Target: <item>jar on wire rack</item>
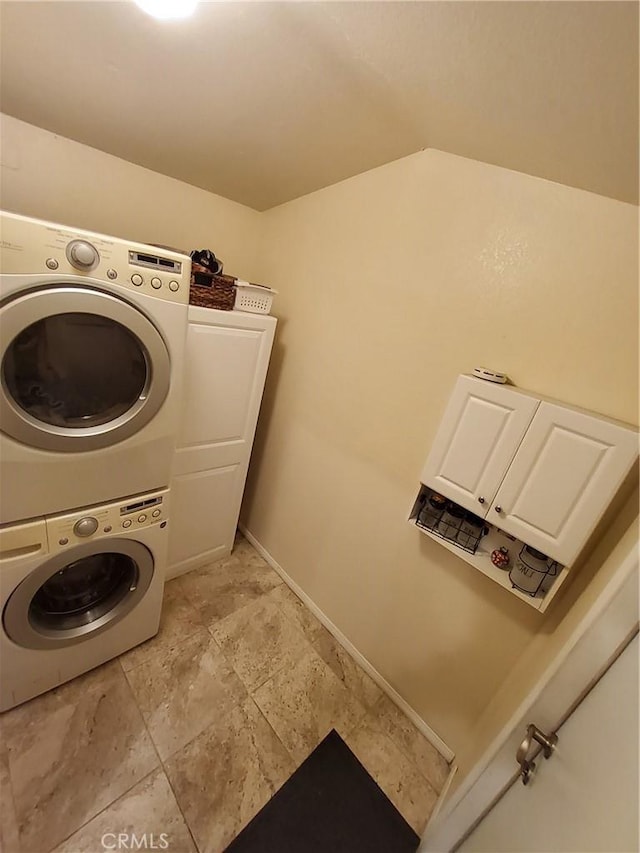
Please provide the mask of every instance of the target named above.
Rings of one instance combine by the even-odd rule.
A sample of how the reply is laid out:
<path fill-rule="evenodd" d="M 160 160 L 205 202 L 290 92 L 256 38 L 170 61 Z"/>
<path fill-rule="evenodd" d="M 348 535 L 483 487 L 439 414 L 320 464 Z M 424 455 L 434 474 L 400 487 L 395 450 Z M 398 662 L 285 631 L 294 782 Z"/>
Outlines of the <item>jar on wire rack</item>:
<path fill-rule="evenodd" d="M 446 507 L 438 525 L 438 531 L 444 537 L 453 541 L 457 539 L 459 531 L 466 513 L 464 509 L 453 502 L 449 502 Z"/>

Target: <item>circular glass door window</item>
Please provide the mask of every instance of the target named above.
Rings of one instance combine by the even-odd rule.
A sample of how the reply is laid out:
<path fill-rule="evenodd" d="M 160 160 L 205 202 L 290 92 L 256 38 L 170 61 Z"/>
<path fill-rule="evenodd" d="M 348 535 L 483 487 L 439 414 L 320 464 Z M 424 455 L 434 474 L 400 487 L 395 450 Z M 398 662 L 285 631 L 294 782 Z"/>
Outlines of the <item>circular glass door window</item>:
<path fill-rule="evenodd" d="M 105 552 L 80 558 L 57 571 L 37 590 L 29 606 L 29 621 L 34 628 L 48 633 L 54 631 L 65 631 L 89 626 L 117 608 L 130 592 L 136 589 L 138 581 L 138 566 L 132 557 L 126 554 Z"/>
<path fill-rule="evenodd" d="M 31 570 L 12 592 L 4 608 L 2 622 L 7 636 L 19 646 L 36 649 L 59 648 L 83 642 L 107 630 L 113 630 L 117 624 L 135 609 L 145 596 L 155 575 L 153 553 L 141 542 L 123 538 L 117 540 L 82 544 L 48 558 Z"/>
<path fill-rule="evenodd" d="M 148 359 L 143 345 L 126 327 L 111 318 L 89 313 L 64 313 L 48 316 L 24 328 L 8 346 L 3 360 L 2 369 L 5 388 L 18 406 L 29 415 L 43 423 L 68 429 L 94 427 L 115 420 L 127 412 L 142 396 L 149 382 Z"/>

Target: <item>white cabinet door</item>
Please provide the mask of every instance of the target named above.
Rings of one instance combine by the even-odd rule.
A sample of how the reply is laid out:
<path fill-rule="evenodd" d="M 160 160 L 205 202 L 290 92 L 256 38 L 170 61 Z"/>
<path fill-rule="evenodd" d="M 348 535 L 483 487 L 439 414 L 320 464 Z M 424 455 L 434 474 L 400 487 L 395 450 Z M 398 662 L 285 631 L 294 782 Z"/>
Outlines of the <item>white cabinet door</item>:
<path fill-rule="evenodd" d="M 227 555 L 232 548 L 276 323 L 273 317 L 200 308 L 190 306 L 186 353 L 185 393 L 181 428 L 174 463 L 172 483 L 172 512 L 168 578 Z"/>
<path fill-rule="evenodd" d="M 488 521 L 565 565 L 573 562 L 638 457 L 638 437 L 635 430 L 548 402 L 542 401 L 486 516 Z"/>
<path fill-rule="evenodd" d="M 241 467 L 237 464 L 213 469 L 182 474 L 174 477 L 171 486 L 171 534 L 169 540 L 169 567 L 179 566 L 182 572 L 227 555 L 232 544 L 235 525 L 230 529 L 229 507 L 236 504 L 242 495 L 243 481 Z M 176 572 L 170 571 L 170 578 Z"/>
<path fill-rule="evenodd" d="M 420 481 L 481 517 L 485 515 L 512 459 L 539 405 L 538 399 L 507 386 L 494 384 L 469 376 L 460 376 L 447 406 L 430 454 L 422 473 Z"/>
<path fill-rule="evenodd" d="M 249 415 L 264 334 L 261 330 L 224 327 L 190 322 L 187 333 L 185 395 L 179 447 L 184 448 L 225 443 L 244 443 L 252 440 L 254 424 Z"/>

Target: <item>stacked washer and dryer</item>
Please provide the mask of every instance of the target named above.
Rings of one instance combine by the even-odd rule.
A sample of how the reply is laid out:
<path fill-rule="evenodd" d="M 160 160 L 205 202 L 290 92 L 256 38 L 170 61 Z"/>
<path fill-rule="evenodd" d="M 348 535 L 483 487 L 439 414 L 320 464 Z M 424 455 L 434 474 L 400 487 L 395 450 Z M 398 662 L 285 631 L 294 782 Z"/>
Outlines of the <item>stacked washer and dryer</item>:
<path fill-rule="evenodd" d="M 191 262 L 186 255 L 7 213 L 1 213 L 0 320 L 0 640 L 0 710 L 6 710 L 112 658 L 158 633 L 166 566 L 171 465 L 179 425 Z"/>

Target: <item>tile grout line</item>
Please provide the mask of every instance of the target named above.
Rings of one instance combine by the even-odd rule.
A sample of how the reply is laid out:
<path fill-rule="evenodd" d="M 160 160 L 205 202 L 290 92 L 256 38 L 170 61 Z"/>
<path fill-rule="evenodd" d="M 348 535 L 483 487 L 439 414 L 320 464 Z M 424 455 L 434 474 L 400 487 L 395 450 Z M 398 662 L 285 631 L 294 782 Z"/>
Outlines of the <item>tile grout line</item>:
<path fill-rule="evenodd" d="M 199 846 L 193 833 L 186 815 L 181 805 L 164 762 L 170 760 L 174 755 L 183 750 L 210 728 L 217 724 L 213 723 L 209 723 L 205 728 L 183 745 L 170 754 L 165 761 L 158 754 L 161 768 L 167 780 L 179 810 L 192 840 L 195 848 L 198 853 L 204 853 L 204 850 Z M 231 663 L 225 655 L 227 662 L 241 682 L 247 693 L 247 697 L 244 701 L 250 701 L 264 718 L 264 715 L 251 694 Z M 213 641 L 221 652 L 224 654 L 224 650 L 222 650 L 214 636 L 210 635 Z M 289 752 L 274 731 L 276 737 L 283 747 L 288 756 Z M 265 719 L 268 725 L 273 730 L 268 720 Z M 153 742 L 154 748 L 157 752 L 157 748 Z M 241 827 L 237 834 L 245 827 Z M 149 735 L 152 741 L 151 733 L 149 731 Z M 249 820 L 253 819 L 254 815 Z"/>
<path fill-rule="evenodd" d="M 152 775 L 158 771 L 159 767 L 155 767 L 140 779 L 135 782 L 128 788 L 120 794 L 113 800 L 107 804 L 95 814 L 88 819 L 55 845 L 55 847 L 50 849 L 47 853 L 53 853 L 58 847 L 66 842 L 74 835 L 96 819 L 115 804 L 119 800 L 130 793 L 136 786 L 147 779 Z"/>
<path fill-rule="evenodd" d="M 196 839 L 178 798 L 170 777 L 166 769 L 164 762 L 160 759 L 162 771 L 166 779 L 179 811 L 181 815 L 188 833 L 194 845 L 195 850 L 199 853 L 203 853 Z"/>
<path fill-rule="evenodd" d="M 16 801 L 13 782 L 9 762 L 9 750 L 5 743 L 4 751 L 6 756 L 6 774 L 8 779 L 9 795 L 13 811 L 20 848 L 22 849 L 22 844 L 20 836 L 20 822 L 18 819 L 18 815 L 15 803 Z M 1 725 L 0 727 L 0 737 L 5 738 L 1 731 Z"/>
<path fill-rule="evenodd" d="M 130 793 L 131 790 L 158 770 L 158 767 L 154 767 L 150 771 L 113 799 L 97 812 L 90 817 L 57 843 L 46 853 L 53 853 L 53 851 L 107 810 L 123 797 Z M 157 755 L 157 751 L 153 742 L 147 729 L 146 723 L 127 679 L 120 660 L 120 655 L 114 660 L 116 660 L 126 683 L 127 688 L 129 692 L 147 733 L 154 751 Z M 161 765 L 159 756 L 157 756 L 160 764 Z"/>
<path fill-rule="evenodd" d="M 275 589 L 282 585 L 285 585 L 283 579 L 263 560 L 265 567 L 269 569 L 277 578 L 277 583 L 270 589 L 261 592 L 253 599 L 244 603 L 239 607 L 224 616 L 216 619 L 213 623 L 205 622 L 202 618 L 199 607 L 193 601 L 189 595 L 188 591 L 182 590 L 182 584 L 178 585 L 180 590 L 179 594 L 187 603 L 191 607 L 195 610 L 201 623 L 207 630 L 211 631 L 211 628 L 229 617 L 238 613 L 244 608 L 250 606 L 256 601 L 260 600 L 264 596 L 268 595 Z M 209 565 L 192 570 L 194 574 L 213 568 L 217 566 L 217 562 L 215 561 Z M 191 574 L 191 572 L 187 572 L 177 578 L 172 579 L 172 581 L 181 580 Z M 251 546 L 257 555 L 259 553 Z M 225 562 L 222 559 L 220 563 Z M 255 568 L 262 568 L 261 566 Z"/>
<path fill-rule="evenodd" d="M 117 659 L 125 676 L 130 672 L 148 663 L 148 660 L 143 660 L 139 663 L 132 665 L 127 671 L 123 666 L 121 658 L 127 656 L 132 651 L 140 648 L 145 644 L 143 643 L 119 655 Z M 206 625 L 202 622 L 199 611 L 181 590 L 175 597 L 185 603 L 194 611 L 198 619 L 198 629 L 208 630 Z M 195 630 L 185 637 L 177 638 L 175 642 L 170 645 L 167 650 L 169 652 L 180 645 L 184 640 L 188 640 L 197 634 Z M 158 635 L 158 633 L 144 642 L 150 642 L 156 639 Z M 163 593 L 163 607 L 164 605 L 164 591 Z M 158 654 L 156 649 L 153 654 Z"/>
<path fill-rule="evenodd" d="M 277 740 L 282 746 L 286 753 L 291 759 L 295 765 L 296 760 L 273 727 L 269 720 L 264 713 L 262 709 L 251 694 L 249 697 L 258 711 L 261 716 L 265 721 L 275 736 Z"/>
<path fill-rule="evenodd" d="M 299 765 L 297 757 L 293 755 L 276 731 L 256 699 L 254 694 L 269 681 L 273 679 L 286 668 L 287 664 L 286 662 L 279 668 L 258 684 L 250 687 L 246 684 L 229 660 L 231 666 L 238 677 L 242 682 L 247 692 L 249 698 L 269 727 L 297 769 Z M 304 629 L 300 626 L 298 622 L 289 615 L 286 610 L 279 602 L 272 599 L 273 603 L 282 617 L 294 630 L 302 639 L 309 648 L 300 654 L 301 659 L 309 650 L 317 655 L 320 660 L 323 660 L 321 656 Z M 273 589 L 262 593 L 253 601 L 246 603 L 236 610 L 211 625 L 207 626 L 211 634 L 212 630 L 217 624 L 225 619 L 238 613 L 243 609 L 252 605 L 263 598 L 269 596 L 273 591 L 281 586 L 287 586 L 281 579 L 281 583 L 276 585 Z M 341 682 L 354 698 L 358 699 L 354 692 L 343 682 Z M 224 654 L 224 650 L 220 645 L 214 635 L 213 638 Z M 301 606 L 310 613 L 302 601 Z M 353 729 L 362 721 L 359 719 L 358 723 L 354 723 Z M 333 672 L 331 668 L 324 660 L 323 663 Z M 367 708 L 363 706 L 366 715 Z"/>
<path fill-rule="evenodd" d="M 136 697 L 128 680 L 127 671 L 124 671 L 121 661 L 118 659 L 129 688 L 143 721 L 144 726 L 146 730 L 158 759 L 160 767 L 166 778 L 186 827 L 197 851 L 202 852 L 190 827 L 189 822 L 178 798 L 165 764 L 165 761 L 169 761 L 176 753 L 184 749 L 190 744 L 204 733 L 214 723 L 211 723 L 183 744 L 164 760 L 162 759 L 148 727 L 143 712 L 139 705 Z M 184 592 L 181 590 L 178 596 L 185 600 L 198 614 L 201 626 L 205 629 L 217 648 L 224 656 L 226 661 L 240 681 L 247 693 L 247 697 L 265 720 L 270 729 L 274 734 L 277 740 L 282 746 L 285 752 L 291 759 L 294 764 L 296 760 L 291 756 L 289 751 L 282 742 L 255 700 L 250 690 L 239 675 L 228 656 L 214 635 L 211 630 L 219 620 L 211 625 L 207 625 L 201 620 L 199 611 Z M 250 606 L 253 602 L 249 602 L 232 613 L 237 613 L 246 606 Z M 268 595 L 270 591 L 262 593 L 255 600 L 260 600 L 263 596 Z M 143 661 L 139 666 L 145 665 L 146 661 Z M 128 671 L 132 671 L 138 667 L 133 667 Z"/>
<path fill-rule="evenodd" d="M 391 734 L 380 728 L 379 732 L 387 737 L 391 742 L 404 756 L 418 773 L 419 775 L 423 777 L 433 790 L 439 796 L 441 792 L 426 774 L 418 765 L 413 757 L 409 753 L 405 747 Z M 416 731 L 422 738 L 424 736 L 416 729 Z M 450 766 L 447 762 L 447 767 L 450 768 Z M 373 707 L 368 710 L 373 711 Z M 412 722 L 406 718 L 410 724 Z M 374 704 L 378 704 L 379 700 Z"/>
<path fill-rule="evenodd" d="M 286 668 L 286 662 L 279 668 L 258 684 L 249 687 L 244 681 L 236 669 L 213 632 L 217 626 L 226 619 L 240 613 L 243 609 L 251 606 L 267 597 L 276 589 L 286 584 L 280 579 L 281 583 L 269 590 L 262 592 L 253 600 L 245 603 L 235 610 L 210 624 L 202 622 L 218 647 L 225 656 L 229 664 L 242 683 L 252 704 L 266 723 L 291 760 L 296 769 L 300 764 L 297 757 L 293 754 L 279 736 L 255 697 L 255 693 L 265 684 L 274 678 Z M 333 673 L 353 698 L 363 706 L 363 717 L 353 724 L 350 733 L 356 730 L 361 723 L 364 716 L 373 711 L 374 707 L 380 699 L 372 706 L 368 706 L 361 701 L 353 689 L 346 684 L 344 680 L 339 677 L 322 657 L 319 651 L 315 646 L 307 631 L 299 624 L 298 620 L 291 616 L 283 605 L 273 597 L 271 599 L 280 615 L 285 621 L 303 640 L 309 651 L 317 655 Z M 401 745 L 388 733 L 380 729 L 379 733 L 398 749 L 415 772 L 426 782 L 437 796 L 438 792 L 434 785 L 416 764 L 413 759 Z M 338 644 L 355 668 L 366 675 L 364 671 L 344 647 Z M 186 592 L 180 589 L 180 596 L 199 613 L 198 609 L 193 603 Z M 300 606 L 305 612 L 317 618 L 300 598 L 296 596 Z M 189 744 L 203 733 L 201 732 L 190 739 Z M 420 732 L 416 728 L 416 733 L 421 736 Z M 164 770 L 164 762 L 160 759 Z M 364 765 L 368 773 L 370 773 L 369 769 Z M 319 619 L 317 624 L 322 625 Z M 287 780 L 281 784 L 285 785 Z M 185 748 L 186 744 L 180 748 Z"/>
<path fill-rule="evenodd" d="M 141 717 L 143 724 L 158 760 L 159 764 L 159 768 L 155 768 L 153 772 L 160 768 L 168 784 L 182 818 L 194 845 L 195 850 L 202 853 L 201 849 L 197 843 L 185 814 L 179 801 L 166 768 L 163 760 L 160 755 L 152 736 L 141 708 L 127 677 L 127 673 L 123 670 L 123 672 L 130 693 Z M 121 659 L 117 659 L 122 669 Z"/>
<path fill-rule="evenodd" d="M 202 623 L 217 648 L 224 657 L 227 663 L 242 684 L 246 692 L 246 701 L 250 701 L 259 714 L 265 721 L 277 740 L 281 745 L 285 753 L 291 760 L 295 766 L 295 760 L 285 745 L 281 740 L 264 714 L 262 710 L 254 698 L 251 691 L 239 674 L 233 664 L 228 655 L 213 634 L 211 629 L 223 619 L 215 621 L 212 625 L 206 625 Z M 204 853 L 197 843 L 185 814 L 181 806 L 166 768 L 165 763 L 158 753 L 160 764 L 167 779 L 175 799 L 197 851 Z M 171 758 L 178 752 L 184 749 L 216 723 L 210 723 L 201 731 L 175 751 L 169 756 L 167 756 L 167 761 Z M 235 611 L 227 615 L 230 616 L 237 613 L 245 607 L 249 606 L 254 603 L 253 601 L 243 605 Z M 272 590 L 262 593 L 254 600 L 257 601 L 269 594 Z M 286 783 L 287 779 L 273 793 L 269 798 L 269 801 L 281 787 Z M 147 726 L 148 733 L 157 752 L 153 739 Z M 184 597 L 192 607 L 197 610 L 185 595 Z M 237 831 L 236 836 L 245 827 L 243 826 Z M 254 815 L 246 822 L 248 823 L 256 815 Z"/>
<path fill-rule="evenodd" d="M 408 761 L 409 765 L 427 784 L 438 798 L 441 792 L 421 768 L 419 767 L 414 758 L 400 742 L 391 734 L 385 731 L 381 727 L 376 726 L 378 733 L 387 739 L 403 756 Z M 305 630 L 286 611 L 286 610 L 279 602 L 275 601 L 275 603 L 283 617 L 287 621 L 297 629 L 303 636 L 310 648 L 329 668 L 333 672 L 333 668 L 323 659 L 319 651 L 315 646 Z M 366 716 L 370 714 L 373 716 L 374 712 L 374 707 L 387 695 L 382 690 L 382 696 L 370 707 L 360 700 L 358 696 L 350 686 L 334 672 L 333 673 L 348 691 L 352 697 L 362 705 L 364 709 L 364 714 L 352 727 L 349 732 L 350 735 L 356 730 Z M 446 761 L 439 751 L 428 740 L 402 711 L 401 709 L 395 706 L 400 714 L 405 718 L 408 723 L 418 736 L 424 739 L 434 750 L 438 755 Z M 334 640 L 355 667 L 358 672 L 368 675 L 353 657 L 347 649 L 333 636 Z M 254 702 L 265 718 L 269 722 L 253 695 L 258 689 L 273 678 L 285 668 L 286 664 L 276 672 L 272 674 L 261 684 L 249 691 Z M 288 587 L 306 613 L 317 619 L 310 609 L 300 597 L 289 587 Z M 371 775 L 369 768 L 363 765 L 369 774 Z M 283 743 L 287 752 L 291 755 L 285 744 Z M 426 815 L 426 821 L 428 822 L 430 815 Z M 294 762 L 298 760 L 292 755 Z M 322 625 L 321 621 L 317 620 L 320 625 Z"/>
<path fill-rule="evenodd" d="M 142 710 L 128 679 L 128 673 L 132 672 L 142 666 L 146 665 L 149 661 L 144 661 L 125 671 L 119 658 L 117 659 L 127 681 L 127 684 L 138 709 L 159 761 L 164 769 L 165 762 L 172 758 L 178 752 L 185 748 L 204 733 L 213 723 L 207 724 L 204 728 L 175 750 L 163 760 L 158 751 L 151 732 L 148 727 Z M 252 689 L 258 689 L 258 687 L 250 689 L 246 684 L 234 666 L 228 655 L 212 632 L 212 628 L 218 623 L 216 621 L 212 626 L 208 626 L 202 621 L 201 626 L 207 633 L 212 642 L 214 643 L 218 651 L 224 656 L 225 660 L 241 683 L 246 692 L 248 697 L 259 707 L 253 698 Z M 249 606 L 255 602 L 248 602 L 236 611 L 227 615 L 231 616 L 240 611 L 244 607 Z M 269 591 L 261 594 L 254 600 L 257 601 L 266 594 L 267 596 Z M 258 686 L 260 686 L 270 679 L 268 678 Z M 173 650 L 174 646 L 169 649 Z M 186 638 L 191 640 L 191 637 Z M 278 672 L 282 671 L 279 668 Z M 286 664 L 281 668 L 283 669 Z"/>
<path fill-rule="evenodd" d="M 218 640 L 213 634 L 213 628 L 225 618 L 218 620 L 211 625 L 206 626 L 213 640 L 242 684 L 247 692 L 247 696 L 285 751 L 295 765 L 296 760 L 279 736 L 253 695 L 257 690 L 273 677 L 285 668 L 286 663 L 279 669 L 255 687 L 251 688 L 247 686 Z M 274 604 L 289 623 L 293 624 L 292 620 L 288 617 L 283 608 L 276 602 Z M 254 603 L 252 600 L 227 616 L 235 615 L 245 607 L 249 606 Z M 269 595 L 273 590 L 270 590 L 259 595 L 254 601 L 259 601 L 264 597 Z M 275 589 L 284 584 L 282 580 L 273 588 Z M 300 633 L 297 625 L 293 625 L 294 628 Z M 307 638 L 303 635 L 303 639 L 308 642 Z M 288 780 L 282 783 L 284 785 Z"/>
<path fill-rule="evenodd" d="M 413 768 L 429 785 L 438 796 L 440 791 L 416 763 L 414 759 L 402 745 L 390 734 L 380 729 L 380 733 L 386 736 L 399 750 L 409 762 Z M 389 698 L 383 691 L 382 694 L 370 708 L 362 701 L 351 687 L 334 672 L 334 674 L 354 698 L 364 707 L 365 713 L 363 716 L 373 712 L 374 707 L 384 698 Z M 333 637 L 332 638 L 353 664 L 359 672 L 368 675 L 346 649 Z M 305 638 L 310 647 L 329 668 L 333 673 L 333 668 L 323 659 L 319 651 L 314 645 L 312 641 L 306 634 L 303 629 L 299 629 Z M 435 751 L 440 757 L 444 758 L 403 713 L 397 706 L 394 706 L 413 728 L 418 736 L 423 738 Z M 293 625 L 294 621 L 286 612 L 285 608 L 276 601 L 276 604 L 285 618 Z M 291 590 L 303 609 L 317 619 L 304 602 Z M 352 726 L 351 733 L 362 723 L 362 718 Z M 262 683 L 265 684 L 278 673 L 275 673 Z M 323 627 L 321 621 L 317 620 L 319 625 Z M 294 627 L 299 627 L 296 623 Z"/>
<path fill-rule="evenodd" d="M 355 730 L 369 710 L 350 687 L 341 679 L 337 675 L 330 666 L 322 657 L 319 651 L 314 645 L 304 628 L 300 626 L 298 622 L 289 615 L 284 607 L 276 601 L 275 604 L 283 617 L 303 638 L 309 649 L 301 654 L 300 659 L 310 651 L 319 659 L 350 694 L 363 708 L 363 713 L 349 730 L 349 734 Z M 294 763 L 298 768 L 302 762 L 298 763 L 298 759 L 289 749 L 279 736 L 254 696 L 257 691 L 285 669 L 286 663 L 279 669 L 254 688 L 248 691 L 252 700 Z M 311 614 L 304 602 L 300 602 L 302 607 Z M 320 744 L 316 744 L 311 751 L 312 752 Z M 303 761 L 310 756 L 306 755 Z"/>
<path fill-rule="evenodd" d="M 193 631 L 193 632 L 182 638 L 182 640 L 178 640 L 162 650 L 163 655 L 168 655 L 181 648 L 186 643 L 197 637 L 197 631 Z M 148 665 L 152 657 L 158 656 L 158 650 L 154 650 L 153 654 L 148 659 L 144 659 L 125 670 L 121 663 L 123 671 L 126 677 L 130 672 L 133 672 L 144 666 Z M 198 631 L 202 630 L 208 633 L 212 640 L 216 640 L 210 634 L 204 625 L 198 626 Z"/>
<path fill-rule="evenodd" d="M 268 678 L 259 685 L 251 689 L 247 685 L 237 671 L 231 659 L 213 633 L 213 628 L 229 616 L 237 614 L 245 607 L 251 606 L 255 601 L 259 601 L 270 593 L 276 588 L 284 584 L 281 578 L 278 575 L 279 583 L 271 589 L 262 593 L 253 601 L 248 602 L 225 616 L 210 624 L 203 621 L 199 610 L 189 597 L 187 592 L 180 588 L 180 595 L 197 613 L 201 623 L 206 630 L 220 652 L 224 655 L 225 659 L 245 689 L 247 697 L 274 735 L 278 743 L 280 743 L 285 753 L 290 759 L 294 767 L 295 773 L 296 761 L 280 738 L 256 701 L 253 695 L 253 690 L 256 690 L 270 679 Z M 187 818 L 181 806 L 164 763 L 157 750 L 154 743 L 145 721 L 145 727 L 153 744 L 166 777 L 175 799 L 197 851 L 204 853 L 198 845 L 189 825 Z M 184 749 L 205 731 L 210 727 L 206 726 L 203 730 L 179 749 Z M 292 774 L 279 786 L 269 798 L 269 802 L 275 794 L 288 780 Z M 273 602 L 280 611 L 282 610 L 277 602 Z M 176 750 L 167 760 L 171 757 L 180 750 Z M 282 613 L 288 621 L 290 621 L 284 612 Z M 277 671 L 280 672 L 286 665 L 284 663 L 282 668 Z M 240 829 L 236 836 L 243 829 Z"/>
<path fill-rule="evenodd" d="M 241 523 L 238 529 L 264 560 L 282 579 L 285 584 L 292 592 L 320 622 L 340 646 L 357 664 L 389 698 L 415 727 L 434 747 L 450 766 L 455 760 L 455 753 L 419 715 L 412 707 L 339 629 L 303 589 L 285 570 L 251 532 Z"/>
<path fill-rule="evenodd" d="M 227 619 L 238 614 L 244 609 L 252 606 L 263 599 L 269 596 L 273 589 L 259 594 L 256 598 L 228 614 L 208 627 L 209 631 L 220 648 L 224 653 L 224 648 L 213 634 L 213 631 L 218 624 Z M 285 620 L 312 650 L 314 650 L 313 646 L 305 634 L 299 627 L 287 614 L 278 602 L 272 600 L 274 605 Z M 262 681 L 258 684 L 250 687 L 246 684 L 240 675 L 236 672 L 249 694 L 253 697 L 253 693 L 286 668 L 288 662 L 284 662 L 281 667 L 270 674 Z M 300 655 L 301 658 L 305 652 L 302 652 Z"/>
<path fill-rule="evenodd" d="M 56 843 L 54 847 L 48 849 L 41 853 L 51 853 L 73 835 L 89 823 L 100 814 L 108 808 L 122 796 L 130 791 L 138 782 L 135 783 L 120 794 L 98 811 L 77 827 L 70 833 Z M 7 756 L 7 766 L 9 781 L 9 791 L 13 803 L 18 832 L 18 839 L 22 853 L 32 853 L 29 851 L 24 851 L 22 840 L 21 826 L 22 822 L 18 817 L 18 813 L 15 804 L 16 801 L 13 780 L 9 764 L 9 747 L 5 748 Z M 114 662 L 120 663 L 119 657 L 104 662 L 83 673 L 71 680 L 55 687 L 24 702 L 15 707 L 21 707 L 37 700 L 43 695 L 47 693 L 53 692 L 63 687 L 66 683 L 70 683 Z M 3 713 L 9 713 L 15 709 L 11 708 Z M 144 778 L 151 774 L 145 774 Z M 136 710 L 138 710 L 137 703 L 136 704 Z M 101 688 L 92 688 L 100 690 Z"/>
<path fill-rule="evenodd" d="M 296 769 L 299 765 L 296 758 L 291 752 L 276 731 L 259 704 L 256 700 L 253 694 L 263 686 L 270 680 L 285 669 L 286 663 L 252 690 L 247 689 L 251 699 L 261 715 L 264 718 L 268 725 L 291 759 Z M 275 600 L 275 606 L 288 623 L 293 626 L 297 633 L 301 634 L 305 642 L 313 649 L 313 646 L 306 636 L 286 613 L 283 607 Z M 286 784 L 287 779 L 282 785 Z M 304 651 L 301 656 L 305 653 Z"/>

